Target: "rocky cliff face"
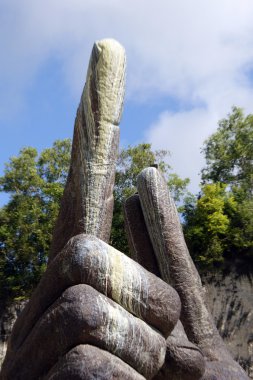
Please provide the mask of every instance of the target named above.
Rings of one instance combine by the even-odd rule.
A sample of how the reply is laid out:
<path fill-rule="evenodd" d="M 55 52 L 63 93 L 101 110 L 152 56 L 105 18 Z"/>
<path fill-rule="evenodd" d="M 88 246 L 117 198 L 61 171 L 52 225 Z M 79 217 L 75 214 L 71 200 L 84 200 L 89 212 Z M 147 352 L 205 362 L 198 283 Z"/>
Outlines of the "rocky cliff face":
<path fill-rule="evenodd" d="M 10 334 L 15 321 L 17 317 L 20 313 L 25 305 L 26 301 L 20 301 L 13 303 L 13 304 L 6 307 L 0 307 L 0 368 L 3 361 L 6 352 L 7 346 L 7 341 Z"/>
<path fill-rule="evenodd" d="M 234 357 L 242 366 L 246 371 L 251 379 L 253 379 L 253 275 L 238 274 L 234 269 L 229 274 L 219 273 L 203 275 L 202 280 L 206 290 L 206 298 L 209 309 L 213 315 L 218 328 L 228 347 Z M 0 366 L 2 362 L 5 354 L 7 344 L 7 340 L 15 320 L 26 302 L 22 301 L 11 305 L 4 309 L 0 310 Z"/>
<path fill-rule="evenodd" d="M 202 281 L 206 290 L 206 300 L 209 308 L 214 318 L 219 331 L 233 356 L 246 371 L 251 379 L 253 379 L 253 274 L 239 274 L 235 269 L 228 274 L 218 273 L 211 275 L 202 276 Z"/>

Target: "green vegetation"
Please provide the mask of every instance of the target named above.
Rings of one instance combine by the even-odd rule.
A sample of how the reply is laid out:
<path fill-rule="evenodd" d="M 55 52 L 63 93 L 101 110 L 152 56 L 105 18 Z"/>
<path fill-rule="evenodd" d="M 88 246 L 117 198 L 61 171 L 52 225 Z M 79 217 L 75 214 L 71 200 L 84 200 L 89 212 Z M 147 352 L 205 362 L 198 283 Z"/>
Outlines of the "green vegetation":
<path fill-rule="evenodd" d="M 216 132 L 205 141 L 203 150 L 206 160 L 206 166 L 202 171 L 202 189 L 198 199 L 185 205 L 185 222 L 184 228 L 186 239 L 192 255 L 197 262 L 204 266 L 210 266 L 227 261 L 239 261 L 250 262 L 253 258 L 253 115 L 244 116 L 242 109 L 234 107 L 226 119 L 222 119 Z"/>
<path fill-rule="evenodd" d="M 45 149 L 39 157 L 37 150 L 29 147 L 21 150 L 19 156 L 11 158 L 5 169 L 5 175 L 0 178 L 0 190 L 10 194 L 10 200 L 7 205 L 0 209 L 0 298 L 22 297 L 27 295 L 38 281 L 45 268 L 52 230 L 58 211 L 69 164 L 71 145 L 71 140 L 55 141 L 53 148 Z"/>
<path fill-rule="evenodd" d="M 141 144 L 121 150 L 117 164 L 116 181 L 114 192 L 115 202 L 112 230 L 110 243 L 119 250 L 129 253 L 125 233 L 122 206 L 124 199 L 136 192 L 136 177 L 142 169 L 156 163 L 164 175 L 182 216 L 184 231 L 191 254 L 196 262 L 202 267 L 212 268 L 225 262 L 243 261 L 247 263 L 252 262 L 253 256 L 253 129 L 253 115 L 244 116 L 243 111 L 234 107 L 228 117 L 220 121 L 218 130 L 205 141 L 203 150 L 206 160 L 206 166 L 202 171 L 202 184 L 200 194 L 196 197 L 186 191 L 190 179 L 182 179 L 175 174 L 167 163 L 169 152 L 162 150 L 153 152 L 150 144 Z M 0 209 L 0 300 L 27 297 L 37 283 L 46 266 L 48 252 L 54 223 L 59 209 L 59 205 L 67 175 L 70 157 L 71 140 L 55 141 L 52 148 L 46 149 L 40 154 L 33 148 L 23 148 L 17 157 L 12 157 L 6 166 L 5 173 L 0 179 L 0 190 L 10 194 L 9 203 Z"/>
<path fill-rule="evenodd" d="M 203 150 L 206 160 L 206 166 L 202 171 L 202 176 L 203 182 L 219 182 L 224 183 L 230 186 L 239 188 L 247 194 L 252 195 L 253 193 L 253 115 L 250 114 L 245 117 L 242 109 L 235 107 L 233 107 L 231 112 L 227 118 L 221 120 L 218 125 L 219 125 L 218 130 L 205 141 Z"/>
<path fill-rule="evenodd" d="M 229 193 L 226 192 L 226 185 L 219 183 L 215 183 L 213 184 L 208 184 L 202 187 L 201 197 L 197 200 L 195 204 L 190 204 L 185 206 L 185 217 L 186 221 L 185 226 L 185 234 L 189 249 L 195 260 L 204 265 L 208 265 L 224 261 L 223 254 L 228 246 L 228 234 L 230 225 L 229 212 L 233 212 L 236 206 L 233 196 Z"/>

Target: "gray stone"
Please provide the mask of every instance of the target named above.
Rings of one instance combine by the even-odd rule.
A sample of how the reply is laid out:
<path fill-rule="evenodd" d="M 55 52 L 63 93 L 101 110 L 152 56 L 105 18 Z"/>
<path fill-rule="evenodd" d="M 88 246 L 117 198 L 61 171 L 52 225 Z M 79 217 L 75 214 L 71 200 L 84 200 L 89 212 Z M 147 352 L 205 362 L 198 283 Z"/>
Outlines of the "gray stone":
<path fill-rule="evenodd" d="M 237 267 L 233 266 L 226 272 L 203 274 L 202 279 L 206 292 L 205 298 L 209 309 L 213 316 L 217 327 L 222 337 L 233 357 L 246 371 L 251 379 L 253 379 L 253 278 L 252 274 L 241 273 Z"/>
<path fill-rule="evenodd" d="M 59 214 L 54 231 L 49 260 L 61 251 L 70 238 L 81 233 L 92 234 L 105 241 L 109 241 L 113 208 L 113 190 L 115 175 L 115 168 L 118 151 L 119 137 L 119 124 L 121 117 L 125 88 L 125 78 L 126 60 L 124 48 L 116 41 L 108 39 L 96 42 L 92 51 L 85 85 L 77 112 L 75 123 L 70 168 L 62 200 Z"/>
<path fill-rule="evenodd" d="M 206 306 L 201 280 L 188 251 L 184 238 L 182 229 L 174 202 L 168 190 L 167 185 L 160 172 L 156 169 L 151 167 L 143 170 L 137 178 L 137 187 L 146 224 L 162 277 L 166 282 L 172 284 L 178 292 L 182 303 L 181 320 L 188 338 L 190 342 L 194 343 L 202 352 L 207 362 L 206 372 L 203 379 L 217 379 L 221 380 L 234 379 L 248 379 L 247 375 L 239 365 L 233 359 L 217 330 L 212 317 Z"/>
<path fill-rule="evenodd" d="M 12 331 L 14 323 L 24 308 L 24 307 L 27 302 L 28 301 L 22 300 L 24 301 L 17 301 L 10 304 L 5 305 L 1 305 L 0 310 L 0 369 L 6 353 L 7 347 L 7 343 Z"/>
<path fill-rule="evenodd" d="M 108 352 L 90 345 L 79 345 L 71 350 L 65 355 L 61 359 L 50 371 L 45 378 L 45 380 L 70 380 L 68 379 L 76 380 L 91 379 L 89 380 L 106 379 L 111 380 L 115 379 L 128 380 L 145 380 L 145 378 L 124 362 Z"/>
<path fill-rule="evenodd" d="M 165 357 L 166 342 L 162 335 L 149 327 L 146 323 L 127 312 L 123 308 L 88 285 L 80 284 L 67 289 L 62 294 L 42 315 L 21 346 L 16 350 L 15 354 L 7 352 L 7 359 L 3 366 L 2 377 L 8 379 L 35 379 L 45 376 L 61 357 L 72 348 L 81 344 L 90 344 L 111 352 L 142 374 L 147 378 L 152 378 L 162 365 Z"/>
<path fill-rule="evenodd" d="M 75 125 L 70 170 L 53 237 L 48 267 L 37 288 L 14 325 L 0 376 L 0 380 L 66 379 L 95 378 L 107 380 L 112 378 L 133 379 L 151 378 L 181 380 L 246 380 L 247 376 L 232 358 L 214 325 L 213 319 L 205 304 L 201 280 L 187 249 L 175 206 L 167 190 L 166 182 L 155 168 L 149 168 L 143 171 L 138 178 L 139 197 L 130 206 L 130 212 L 126 211 L 127 225 L 134 257 L 150 270 L 161 276 L 162 280 L 107 244 L 111 225 L 113 198 L 113 190 L 119 133 L 118 126 L 123 104 L 125 73 L 125 51 L 115 40 L 102 40 L 95 44 L 91 56 L 86 83 L 78 110 Z M 182 302 L 181 319 L 183 326 L 178 320 Z M 149 257 L 145 262 L 145 248 Z M 136 233 L 135 227 L 140 228 L 140 234 Z"/>

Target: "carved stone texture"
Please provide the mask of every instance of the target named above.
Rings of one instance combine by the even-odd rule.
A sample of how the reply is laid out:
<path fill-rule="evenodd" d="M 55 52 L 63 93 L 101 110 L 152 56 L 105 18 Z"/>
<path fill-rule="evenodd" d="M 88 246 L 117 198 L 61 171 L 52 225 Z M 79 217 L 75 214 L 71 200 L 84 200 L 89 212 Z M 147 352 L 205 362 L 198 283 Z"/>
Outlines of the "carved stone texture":
<path fill-rule="evenodd" d="M 230 266 L 228 271 L 216 273 L 208 273 L 202 276 L 202 280 L 206 291 L 206 300 L 208 307 L 214 318 L 216 325 L 228 348 L 237 362 L 245 369 L 251 379 L 253 379 L 253 315 L 252 311 L 253 307 L 253 273 L 245 272 L 245 268 L 241 268 L 238 266 Z"/>
<path fill-rule="evenodd" d="M 23 379 L 35 379 L 45 375 L 65 353 L 73 347 L 86 343 L 96 346 L 113 353 L 146 377 L 151 378 L 163 364 L 165 353 L 166 343 L 163 337 L 141 320 L 133 316 L 117 304 L 87 285 L 80 284 L 69 288 L 51 305 L 38 321 L 21 347 L 16 353 L 15 362 L 8 374 L 10 379 L 18 378 Z"/>
<path fill-rule="evenodd" d="M 95 237 L 81 234 L 70 239 L 63 251 L 57 255 L 48 267 L 33 295 L 14 325 L 2 371 L 0 378 L 5 380 L 14 379 L 34 379 L 46 375 L 62 356 L 75 346 L 86 344 L 97 346 L 117 356 L 147 378 L 154 376 L 163 365 L 166 351 L 166 337 L 174 327 L 180 314 L 180 300 L 173 288 L 143 268 L 137 263 Z"/>
<path fill-rule="evenodd" d="M 202 353 L 198 347 L 189 341 L 186 335 L 183 326 L 179 320 L 171 335 L 168 337 L 166 342 L 167 346 L 166 353 L 165 362 L 163 366 L 159 372 L 154 378 L 154 380 L 196 380 L 203 379 L 202 376 L 204 375 L 206 366 L 204 358 Z"/>
<path fill-rule="evenodd" d="M 145 220 L 163 279 L 174 286 L 180 297 L 182 305 L 181 320 L 189 340 L 198 346 L 210 364 L 210 368 L 214 365 L 215 371 L 206 372 L 203 379 L 215 379 L 224 380 L 230 378 L 234 380 L 242 379 L 249 379 L 242 369 L 232 358 L 220 336 L 208 311 L 204 301 L 201 280 L 189 254 L 184 238 L 182 230 L 175 205 L 168 191 L 166 182 L 158 170 L 154 168 L 147 168 L 142 171 L 138 177 L 137 182 L 137 186 L 140 197 L 141 204 Z"/>
<path fill-rule="evenodd" d="M 163 333 L 166 338 L 172 330 L 178 319 L 180 312 L 180 300 L 175 290 L 122 253 L 93 236 L 79 235 L 70 240 L 62 252 L 52 261 L 28 303 L 14 326 L 9 344 L 11 351 L 16 350 L 23 343 L 31 328 L 45 311 L 60 295 L 66 288 L 80 283 L 90 285 L 116 302 L 138 317 L 144 319 L 151 325 Z"/>
<path fill-rule="evenodd" d="M 125 87 L 125 71 L 126 63 L 125 52 L 122 46 L 114 40 L 107 39 L 99 41 L 94 44 L 87 74 L 86 82 L 77 112 L 75 123 L 70 169 L 61 204 L 60 213 L 54 231 L 50 255 L 50 260 L 62 249 L 70 238 L 81 233 L 85 233 L 94 235 L 105 241 L 109 240 L 113 208 L 113 190 L 115 175 L 115 167 L 118 149 L 119 137 L 119 124 L 121 116 Z"/>
<path fill-rule="evenodd" d="M 182 325 L 179 320 L 166 342 L 167 347 L 166 352 L 165 362 L 162 368 L 154 378 L 157 380 L 163 380 L 167 379 L 174 380 L 197 380 L 201 378 L 205 370 L 205 364 L 203 355 L 196 345 L 195 345 L 189 341 Z M 147 269 L 149 271 L 161 277 L 154 251 L 148 232 L 141 207 L 139 195 L 135 194 L 127 199 L 124 204 L 125 223 L 131 256 Z"/>
<path fill-rule="evenodd" d="M 62 370 L 65 377 L 68 370 L 80 377 L 80 357 L 84 358 L 84 368 L 93 373 L 95 367 L 85 362 L 88 357 L 87 349 L 77 347 L 89 345 L 97 347 L 97 360 L 104 364 L 107 356 L 111 359 L 115 356 L 117 364 L 121 360 L 148 379 L 152 378 L 164 364 L 166 350 L 166 338 L 175 326 L 180 314 L 180 299 L 175 290 L 132 260 L 109 246 L 100 239 L 108 240 L 111 222 L 113 197 L 112 197 L 118 141 L 118 128 L 124 92 L 125 64 L 125 54 L 123 48 L 114 40 L 103 40 L 94 45 L 87 76 L 87 80 L 76 117 L 70 169 L 53 238 L 49 264 L 47 269 L 29 302 L 17 320 L 8 344 L 7 352 L 0 376 L 1 380 L 33 380 L 58 375 Z M 128 367 L 116 364 L 111 366 L 110 368 L 124 372 Z M 108 372 L 103 375 L 102 379 L 109 380 L 114 372 Z M 110 355 L 104 354 L 103 350 L 108 351 Z M 66 363 L 71 363 L 69 370 Z"/>
<path fill-rule="evenodd" d="M 24 307 L 27 302 L 28 301 L 21 300 L 23 301 L 17 301 L 10 304 L 4 305 L 0 303 L 0 370 L 1 368 L 2 363 L 3 363 L 7 348 L 7 342 L 11 333 L 14 324 L 19 314 L 20 314 Z"/>
<path fill-rule="evenodd" d="M 145 378 L 120 359 L 106 351 L 90 345 L 79 345 L 64 355 L 50 371 L 44 380 L 82 380 L 87 379 L 91 380 L 106 379 L 136 380 L 145 380 Z"/>
<path fill-rule="evenodd" d="M 132 258 L 146 269 L 157 276 L 161 278 L 160 272 L 157 261 L 147 229 L 141 207 L 139 196 L 140 195 L 136 194 L 126 199 L 123 209 L 124 213 L 125 228 L 130 252 Z"/>

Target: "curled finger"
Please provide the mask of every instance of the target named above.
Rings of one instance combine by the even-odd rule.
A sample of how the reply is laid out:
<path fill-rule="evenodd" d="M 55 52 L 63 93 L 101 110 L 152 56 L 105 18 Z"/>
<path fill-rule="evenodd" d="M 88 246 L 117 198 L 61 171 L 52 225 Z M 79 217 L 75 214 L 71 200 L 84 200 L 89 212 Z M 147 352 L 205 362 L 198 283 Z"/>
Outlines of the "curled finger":
<path fill-rule="evenodd" d="M 76 285 L 65 290 L 61 296 L 48 308 L 35 325 L 26 340 L 16 354 L 10 368 L 4 366 L 2 375 L 4 379 L 36 379 L 43 376 L 57 363 L 58 359 L 75 346 L 82 344 L 90 344 L 101 348 L 117 356 L 148 379 L 152 377 L 163 364 L 166 350 L 166 342 L 163 336 L 141 320 L 133 316 L 120 306 L 88 285 Z"/>
<path fill-rule="evenodd" d="M 81 380 L 86 379 L 93 380 L 98 379 L 111 380 L 115 379 L 128 380 L 145 380 L 145 378 L 127 364 L 113 354 L 94 346 L 88 345 L 79 345 L 72 349 L 66 354 L 50 369 L 49 373 L 45 376 L 44 380 Z"/>
<path fill-rule="evenodd" d="M 16 322 L 9 342 L 6 361 L 11 361 L 12 356 L 22 345 L 30 333 L 31 329 L 46 310 L 68 287 L 79 284 L 87 284 L 113 300 L 130 312 L 143 320 L 158 330 L 167 337 L 174 327 L 180 315 L 180 303 L 179 296 L 173 288 L 143 268 L 137 263 L 122 253 L 114 249 L 104 242 L 94 237 L 81 234 L 71 239 L 61 253 L 52 261 L 28 303 Z"/>

